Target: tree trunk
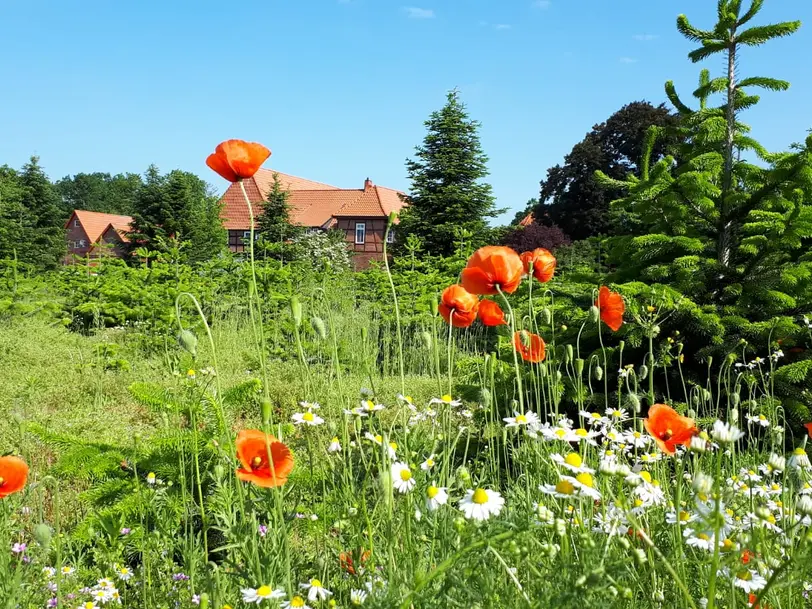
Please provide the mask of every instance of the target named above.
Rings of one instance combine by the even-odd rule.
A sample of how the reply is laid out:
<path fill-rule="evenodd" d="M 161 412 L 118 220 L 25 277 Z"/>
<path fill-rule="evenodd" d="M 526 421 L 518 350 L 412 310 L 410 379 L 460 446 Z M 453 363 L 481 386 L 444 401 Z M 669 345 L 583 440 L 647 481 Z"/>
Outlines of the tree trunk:
<path fill-rule="evenodd" d="M 735 104 L 736 85 L 735 68 L 737 46 L 736 45 L 736 26 L 731 27 L 728 51 L 728 77 L 726 115 L 726 135 L 724 155 L 724 170 L 720 209 L 721 213 L 720 224 L 721 229 L 719 237 L 718 262 L 725 268 L 730 262 L 733 221 L 728 215 L 726 201 L 730 194 L 733 184 L 734 146 L 736 119 Z"/>

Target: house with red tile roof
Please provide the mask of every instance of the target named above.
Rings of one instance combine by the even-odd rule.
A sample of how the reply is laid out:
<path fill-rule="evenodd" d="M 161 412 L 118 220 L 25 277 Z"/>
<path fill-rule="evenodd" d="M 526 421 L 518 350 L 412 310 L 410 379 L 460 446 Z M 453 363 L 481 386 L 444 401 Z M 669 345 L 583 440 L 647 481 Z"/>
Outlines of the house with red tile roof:
<path fill-rule="evenodd" d="M 75 210 L 65 225 L 68 254 L 64 262 L 69 263 L 79 257 L 109 255 L 121 257 L 126 253 L 126 246 L 132 220 L 130 216 L 118 215 L 80 210 Z"/>
<path fill-rule="evenodd" d="M 376 185 L 367 177 L 362 189 L 345 189 L 266 169 L 260 169 L 253 177 L 243 182 L 248 197 L 251 202 L 255 219 L 262 213 L 262 204 L 273 187 L 274 175 L 278 175 L 282 188 L 288 191 L 291 222 L 315 230 L 337 229 L 344 232 L 348 247 L 353 254 L 354 266 L 358 269 L 366 268 L 373 259 L 382 259 L 385 231 L 389 213 L 400 211 L 405 203 L 405 193 Z M 239 184 L 231 184 L 223 196 L 221 217 L 228 232 L 228 241 L 230 249 L 235 252 L 245 251 L 245 243 L 250 235 L 250 220 L 247 205 Z M 390 231 L 390 242 L 394 240 L 394 232 Z"/>

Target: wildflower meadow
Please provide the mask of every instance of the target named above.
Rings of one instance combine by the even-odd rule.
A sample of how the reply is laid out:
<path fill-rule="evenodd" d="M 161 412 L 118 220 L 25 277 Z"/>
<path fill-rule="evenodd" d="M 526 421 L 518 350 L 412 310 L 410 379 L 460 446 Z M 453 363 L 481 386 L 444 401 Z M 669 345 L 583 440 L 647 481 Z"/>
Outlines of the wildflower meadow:
<path fill-rule="evenodd" d="M 776 168 L 746 166 L 738 155 L 730 177 L 723 150 L 755 149 L 723 109 L 744 110 L 753 100 L 735 88 L 722 110 L 704 106 L 710 93 L 726 93 L 731 80 L 704 77 L 697 93 L 701 109 L 685 115 L 681 153 L 648 166 L 623 186 L 631 225 L 683 205 L 675 234 L 616 240 L 636 275 L 621 263 L 592 265 L 593 250 L 512 247 L 479 242 L 463 231 L 446 235 L 456 253 L 426 263 L 412 249 L 388 254 L 400 215 L 387 218 L 382 261 L 357 274 L 319 257 L 283 261 L 269 256 L 254 237 L 255 209 L 244 185 L 272 155 L 263 144 L 227 139 L 202 159 L 218 178 L 240 187 L 252 225 L 244 254 L 196 266 L 171 255 L 138 251 L 137 260 L 91 259 L 42 275 L 24 272 L 15 259 L 3 264 L 0 339 L 0 609 L 130 609 L 515 608 L 560 607 L 720 609 L 812 608 L 812 424 L 807 373 L 812 367 L 812 298 L 785 295 L 807 282 L 812 170 L 809 151 L 761 157 Z M 725 180 L 758 182 L 756 203 L 733 192 L 723 209 L 747 205 L 752 216 L 725 234 L 724 248 L 710 251 L 690 227 L 691 216 L 728 231 L 712 202 Z M 739 0 L 720 0 L 720 23 L 714 31 L 699 31 L 681 18 L 679 30 L 710 54 L 725 28 L 736 33 L 752 18 Z M 740 40 L 760 44 L 776 33 L 764 26 Z M 685 207 L 692 186 L 703 193 L 695 210 Z M 782 89 L 769 79 L 754 78 L 746 85 Z M 801 252 L 793 258 L 771 240 Z"/>

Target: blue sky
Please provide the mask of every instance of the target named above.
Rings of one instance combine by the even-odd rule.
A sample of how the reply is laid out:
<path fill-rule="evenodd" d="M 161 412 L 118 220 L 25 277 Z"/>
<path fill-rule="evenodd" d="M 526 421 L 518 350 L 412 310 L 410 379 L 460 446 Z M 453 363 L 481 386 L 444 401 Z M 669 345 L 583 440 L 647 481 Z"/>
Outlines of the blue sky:
<path fill-rule="evenodd" d="M 687 98 L 695 86 L 699 68 L 685 58 L 692 45 L 675 31 L 675 17 L 682 11 L 700 28 L 714 24 L 714 0 L 249 0 L 239 2 L 175 0 L 103 1 L 97 0 L 3 0 L 0 68 L 4 85 L 0 99 L 0 163 L 18 167 L 36 153 L 52 179 L 79 172 L 143 172 L 151 162 L 165 171 L 175 168 L 196 172 L 221 190 L 224 184 L 204 166 L 204 159 L 219 141 L 233 137 L 259 141 L 272 148 L 271 168 L 347 188 L 361 188 L 365 176 L 382 185 L 408 190 L 404 161 L 424 137 L 424 119 L 443 104 L 446 91 L 457 86 L 473 118 L 482 122 L 481 136 L 499 206 L 512 209 L 504 221 L 538 192 L 538 181 L 597 122 L 632 100 L 664 101 L 663 82 L 672 78 Z M 806 24 L 796 36 L 744 53 L 740 63 L 742 75 L 765 75 L 792 81 L 789 93 L 765 93 L 761 105 L 744 117 L 767 148 L 780 149 L 804 138 L 812 123 L 812 76 L 808 61 L 812 48 L 812 3 L 807 0 L 767 0 L 760 22 L 799 19 Z M 717 74 L 723 66 L 719 58 L 708 65 Z"/>

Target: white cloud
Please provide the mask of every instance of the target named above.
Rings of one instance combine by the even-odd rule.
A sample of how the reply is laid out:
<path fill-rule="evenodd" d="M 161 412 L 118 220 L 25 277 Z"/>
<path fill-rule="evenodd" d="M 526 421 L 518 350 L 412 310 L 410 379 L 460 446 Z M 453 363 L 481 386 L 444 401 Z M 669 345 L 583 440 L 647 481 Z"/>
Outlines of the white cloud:
<path fill-rule="evenodd" d="M 650 41 L 654 40 L 658 38 L 658 36 L 653 34 L 639 34 L 633 36 L 633 39 L 639 41 Z"/>
<path fill-rule="evenodd" d="M 494 27 L 497 30 L 506 30 L 511 29 L 511 25 L 507 24 L 495 24 Z"/>
<path fill-rule="evenodd" d="M 536 0 L 533 2 L 533 6 L 534 6 L 541 9 L 548 9 L 552 4 L 551 0 Z"/>
<path fill-rule="evenodd" d="M 403 7 L 403 9 L 409 18 L 418 19 L 430 19 L 435 17 L 435 12 L 431 9 L 427 9 L 416 7 Z"/>
<path fill-rule="evenodd" d="M 628 57 L 622 57 L 619 59 L 620 63 L 626 64 L 630 64 L 637 63 L 638 60 L 634 58 Z"/>

